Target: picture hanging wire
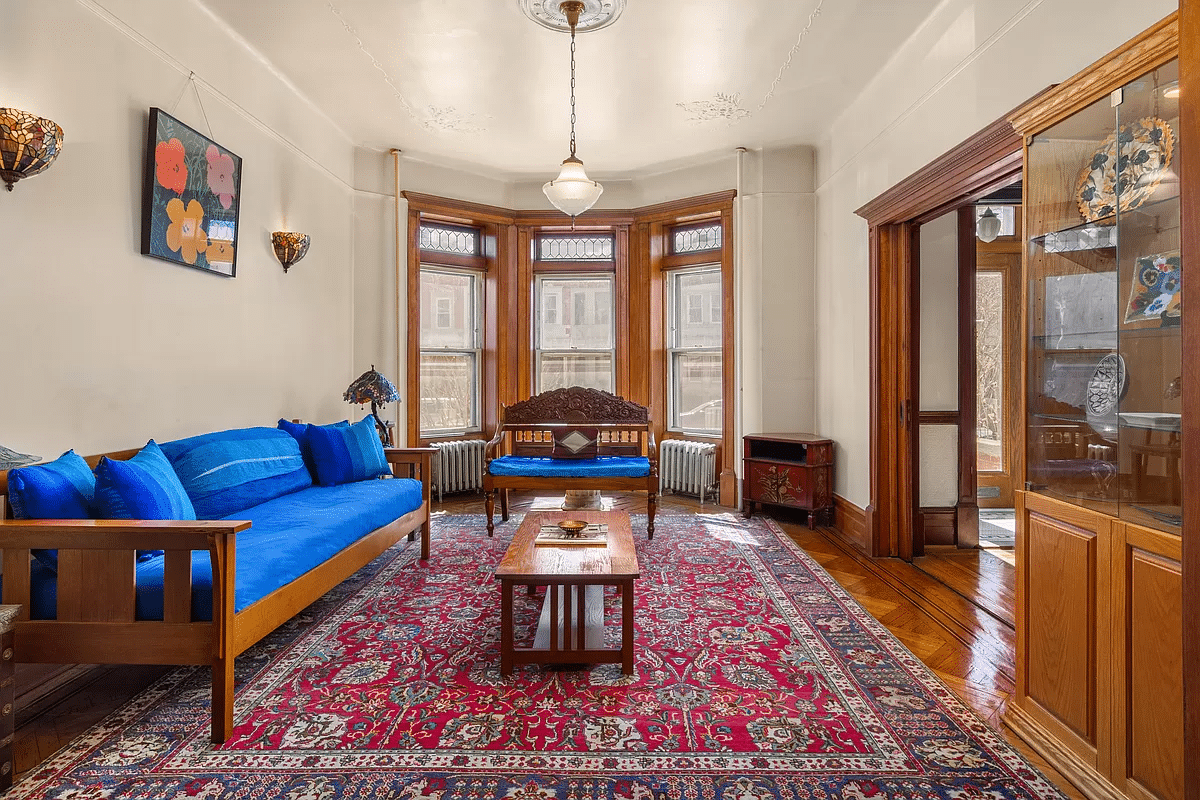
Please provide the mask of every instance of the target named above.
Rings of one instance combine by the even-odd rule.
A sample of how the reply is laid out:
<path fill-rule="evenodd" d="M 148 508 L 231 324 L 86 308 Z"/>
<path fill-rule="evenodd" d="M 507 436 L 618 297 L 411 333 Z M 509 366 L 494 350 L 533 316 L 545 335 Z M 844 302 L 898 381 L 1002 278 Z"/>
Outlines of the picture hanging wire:
<path fill-rule="evenodd" d="M 195 72 L 190 72 L 187 80 L 171 107 L 168 113 L 174 116 L 178 106 L 189 85 L 193 88 L 198 103 L 206 126 L 209 139 L 215 140 L 208 117 L 199 92 L 198 86 L 195 80 Z"/>

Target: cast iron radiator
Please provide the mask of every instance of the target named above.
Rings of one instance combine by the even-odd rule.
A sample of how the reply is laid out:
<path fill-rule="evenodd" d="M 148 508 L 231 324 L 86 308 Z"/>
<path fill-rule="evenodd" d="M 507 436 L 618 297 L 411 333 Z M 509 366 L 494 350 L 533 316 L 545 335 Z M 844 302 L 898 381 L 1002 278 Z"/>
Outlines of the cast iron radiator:
<path fill-rule="evenodd" d="M 439 503 L 444 493 L 482 490 L 485 442 L 481 439 L 471 439 L 430 443 L 437 450 L 432 459 L 433 480 L 431 488 L 437 491 Z"/>
<path fill-rule="evenodd" d="M 660 494 L 668 490 L 698 495 L 703 504 L 706 492 L 714 493 L 716 489 L 716 444 L 674 439 L 662 441 L 659 448 Z"/>

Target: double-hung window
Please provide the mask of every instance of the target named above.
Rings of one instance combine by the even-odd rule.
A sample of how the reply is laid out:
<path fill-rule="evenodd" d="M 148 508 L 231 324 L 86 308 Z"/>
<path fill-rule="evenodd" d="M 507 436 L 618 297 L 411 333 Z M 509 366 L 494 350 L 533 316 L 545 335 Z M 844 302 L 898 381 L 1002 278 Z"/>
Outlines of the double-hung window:
<path fill-rule="evenodd" d="M 677 431 L 718 436 L 722 431 L 723 410 L 722 391 L 722 277 L 720 264 L 713 264 L 694 268 L 674 270 L 667 274 L 668 313 L 667 360 L 669 396 L 668 401 L 670 428 Z"/>
<path fill-rule="evenodd" d="M 425 263 L 437 259 L 437 253 L 477 254 L 479 237 L 477 230 L 421 225 L 422 262 L 420 269 L 420 429 L 421 437 L 434 437 L 481 430 L 482 304 L 482 271 Z"/>
<path fill-rule="evenodd" d="M 544 274 L 536 276 L 535 293 L 538 312 L 536 316 L 535 349 L 537 392 L 578 385 L 613 392 L 614 377 L 613 278 L 612 274 Z"/>
<path fill-rule="evenodd" d="M 548 234 L 537 237 L 532 244 L 535 267 L 534 304 L 534 391 L 538 393 L 552 389 L 577 386 L 614 391 L 615 380 L 614 275 L 614 236 L 609 232 L 581 232 L 577 234 Z"/>

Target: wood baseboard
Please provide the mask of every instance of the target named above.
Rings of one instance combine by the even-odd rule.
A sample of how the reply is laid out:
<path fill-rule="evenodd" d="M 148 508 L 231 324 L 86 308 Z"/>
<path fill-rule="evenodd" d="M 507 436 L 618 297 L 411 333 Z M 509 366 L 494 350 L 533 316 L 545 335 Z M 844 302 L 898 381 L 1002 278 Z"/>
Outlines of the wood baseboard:
<path fill-rule="evenodd" d="M 847 543 L 863 554 L 872 555 L 872 546 L 870 532 L 870 528 L 867 523 L 867 512 L 839 495 L 834 494 L 834 528 L 836 533 Z"/>
<path fill-rule="evenodd" d="M 1002 718 L 1005 725 L 1009 728 L 1091 800 L 1128 800 L 1127 796 L 1096 772 L 1094 768 L 1080 759 L 1076 754 L 1062 745 L 1020 707 L 1010 700 Z"/>
<path fill-rule="evenodd" d="M 956 545 L 958 541 L 957 532 L 957 509 L 953 507 L 943 507 L 937 508 L 920 508 L 919 517 L 922 527 L 923 539 L 925 546 Z"/>

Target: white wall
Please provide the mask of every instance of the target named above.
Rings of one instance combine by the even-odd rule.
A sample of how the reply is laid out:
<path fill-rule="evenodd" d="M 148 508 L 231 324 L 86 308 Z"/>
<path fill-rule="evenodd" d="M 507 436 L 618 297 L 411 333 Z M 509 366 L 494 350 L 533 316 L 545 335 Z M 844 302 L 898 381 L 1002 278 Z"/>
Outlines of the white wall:
<path fill-rule="evenodd" d="M 257 56 L 234 41 L 206 11 L 191 2 L 149 3 L 136 0 L 5 4 L 4 46 L 0 50 L 1 103 L 49 117 L 65 128 L 65 149 L 50 170 L 0 194 L 0 290 L 7 344 L 0 387 L 0 444 L 50 458 L 71 447 L 88 454 L 234 426 L 273 424 L 281 416 L 328 421 L 351 413 L 340 394 L 354 375 L 351 360 L 352 268 L 354 254 L 352 146 L 342 133 L 269 71 Z M 226 278 L 139 255 L 143 157 L 149 106 L 168 110 L 243 158 L 237 278 Z M 313 245 L 306 258 L 285 275 L 270 247 L 269 232 L 283 228 L 310 233 Z M 187 81 L 192 71 L 200 81 L 204 115 Z"/>
<path fill-rule="evenodd" d="M 838 442 L 836 492 L 862 508 L 869 504 L 869 260 L 866 224 L 853 211 L 1051 84 L 1067 78 L 1176 9 L 1175 0 L 1150 0 L 1132 5 L 1107 0 L 945 0 L 845 111 L 831 122 L 817 149 L 817 236 L 816 309 L 818 333 L 816 427 Z M 1103 25 L 1083 24 L 1084 20 L 1105 20 Z"/>

